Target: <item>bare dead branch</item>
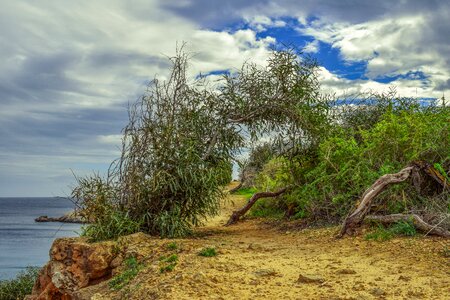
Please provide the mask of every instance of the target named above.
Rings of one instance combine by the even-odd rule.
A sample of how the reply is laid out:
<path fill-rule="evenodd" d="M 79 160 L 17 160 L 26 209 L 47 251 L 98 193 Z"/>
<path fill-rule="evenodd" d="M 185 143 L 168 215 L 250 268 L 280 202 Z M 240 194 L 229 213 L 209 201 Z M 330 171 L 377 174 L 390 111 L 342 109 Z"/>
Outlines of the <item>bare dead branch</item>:
<path fill-rule="evenodd" d="M 289 187 L 285 187 L 275 192 L 263 192 L 255 193 L 249 200 L 246 205 L 240 209 L 236 211 L 235 210 L 226 224 L 225 226 L 227 226 L 237 223 L 240 218 L 241 217 L 246 214 L 249 209 L 255 204 L 258 199 L 272 197 L 276 197 L 286 192 L 288 188 Z"/>

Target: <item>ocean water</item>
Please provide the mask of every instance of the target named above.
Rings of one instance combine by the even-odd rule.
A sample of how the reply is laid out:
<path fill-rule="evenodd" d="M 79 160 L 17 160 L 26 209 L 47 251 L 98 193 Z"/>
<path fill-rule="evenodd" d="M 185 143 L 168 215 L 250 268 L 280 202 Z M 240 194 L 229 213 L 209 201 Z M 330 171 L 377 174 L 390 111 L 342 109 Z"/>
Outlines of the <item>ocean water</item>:
<path fill-rule="evenodd" d="M 49 260 L 49 250 L 52 243 L 57 237 L 68 237 L 77 236 L 80 229 L 80 224 L 58 223 L 60 222 L 38 223 L 34 222 L 35 218 L 42 215 L 46 215 L 50 217 L 58 217 L 74 209 L 74 204 L 65 198 L 0 198 L 0 280 L 14 278 L 18 272 L 24 269 L 28 266 L 42 266 Z"/>

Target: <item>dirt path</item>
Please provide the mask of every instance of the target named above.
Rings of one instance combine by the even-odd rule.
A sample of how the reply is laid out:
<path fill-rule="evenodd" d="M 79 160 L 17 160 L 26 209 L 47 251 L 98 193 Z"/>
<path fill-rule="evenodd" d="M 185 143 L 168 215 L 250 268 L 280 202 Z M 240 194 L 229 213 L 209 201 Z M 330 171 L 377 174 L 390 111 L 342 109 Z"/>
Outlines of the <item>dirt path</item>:
<path fill-rule="evenodd" d="M 177 240 L 179 262 L 174 271 L 161 274 L 157 271 L 157 262 L 151 267 L 141 272 L 127 291 L 121 292 L 119 298 L 138 299 L 440 299 L 450 299 L 450 259 L 441 253 L 445 246 L 450 246 L 450 240 L 426 237 L 408 238 L 397 238 L 384 242 L 365 241 L 362 237 L 353 237 L 337 240 L 332 237 L 338 228 L 315 229 L 287 232 L 266 225 L 260 220 L 247 220 L 230 227 L 222 227 L 234 208 L 240 207 L 246 200 L 240 196 L 232 196 L 233 204 L 229 202 L 225 205 L 221 215 L 211 220 L 205 227 L 198 229 L 197 238 Z M 219 251 L 216 257 L 202 257 L 197 255 L 201 249 L 208 246 L 214 247 Z"/>

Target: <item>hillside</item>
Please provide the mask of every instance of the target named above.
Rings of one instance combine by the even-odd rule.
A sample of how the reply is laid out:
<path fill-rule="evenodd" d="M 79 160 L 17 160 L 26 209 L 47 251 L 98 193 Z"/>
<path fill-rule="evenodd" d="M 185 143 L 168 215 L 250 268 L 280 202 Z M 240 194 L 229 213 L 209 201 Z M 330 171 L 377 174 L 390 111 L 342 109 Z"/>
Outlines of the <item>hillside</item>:
<path fill-rule="evenodd" d="M 263 220 L 246 220 L 230 227 L 222 227 L 233 210 L 245 203 L 245 197 L 233 195 L 226 200 L 219 216 L 211 220 L 204 227 L 196 229 L 194 237 L 183 239 L 157 239 L 141 234 L 135 234 L 119 240 L 114 249 L 124 257 L 135 256 L 139 264 L 137 277 L 130 276 L 130 281 L 121 288 L 114 290 L 108 280 L 81 289 L 71 294 L 83 299 L 271 299 L 444 299 L 450 295 L 450 263 L 448 257 L 441 252 L 450 245 L 449 240 L 433 237 L 395 238 L 386 242 L 367 241 L 361 236 L 338 239 L 333 238 L 338 228 L 305 229 L 301 230 L 290 228 L 289 223 L 275 225 Z M 173 271 L 162 272 L 161 268 L 167 265 L 163 257 L 169 257 L 175 253 L 178 258 Z M 217 256 L 203 257 L 197 254 L 207 246 L 217 249 Z M 113 270 L 114 275 L 127 273 L 123 266 Z"/>

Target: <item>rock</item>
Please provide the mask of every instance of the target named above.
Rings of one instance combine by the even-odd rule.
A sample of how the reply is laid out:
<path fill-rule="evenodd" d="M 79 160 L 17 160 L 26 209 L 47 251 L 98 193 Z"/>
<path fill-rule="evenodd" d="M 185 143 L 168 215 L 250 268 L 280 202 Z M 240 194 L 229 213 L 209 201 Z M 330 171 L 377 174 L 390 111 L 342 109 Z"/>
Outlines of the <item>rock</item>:
<path fill-rule="evenodd" d="M 379 296 L 377 297 L 384 296 L 386 295 L 386 293 L 383 289 L 379 288 L 374 288 L 372 289 L 371 289 L 369 293 L 373 295 L 374 296 Z"/>
<path fill-rule="evenodd" d="M 150 257 L 155 255 L 155 251 L 161 246 L 161 241 L 143 233 L 136 233 L 119 238 L 117 242 L 109 241 L 93 243 L 88 243 L 85 238 L 64 238 L 56 239 L 50 249 L 50 260 L 41 270 L 36 281 L 31 295 L 27 296 L 27 300 L 48 299 L 60 299 L 64 300 L 73 299 L 90 299 L 96 294 L 97 299 L 101 299 L 98 293 L 106 288 L 107 290 L 107 280 L 120 271 L 125 257 L 135 257 L 139 260 L 140 257 Z M 157 272 L 157 265 L 153 271 Z"/>
<path fill-rule="evenodd" d="M 274 269 L 261 269 L 254 271 L 253 274 L 258 277 L 274 276 L 278 274 L 277 273 Z"/>
<path fill-rule="evenodd" d="M 49 217 L 45 215 L 39 217 L 35 219 L 35 222 L 54 222 L 73 223 L 82 223 L 80 224 L 88 223 L 82 217 L 78 215 L 74 212 L 70 212 L 60 217 Z"/>
<path fill-rule="evenodd" d="M 411 279 L 411 277 L 402 275 L 400 275 L 398 279 L 399 280 L 406 281 L 410 281 Z"/>
<path fill-rule="evenodd" d="M 306 275 L 300 274 L 298 279 L 297 280 L 298 283 L 321 283 L 325 282 L 325 279 L 319 275 L 314 274 L 310 274 Z"/>
<path fill-rule="evenodd" d="M 357 272 L 352 269 L 342 269 L 340 270 L 339 270 L 335 273 L 340 274 L 356 274 Z"/>
<path fill-rule="evenodd" d="M 50 260 L 41 271 L 33 289 L 32 295 L 27 299 L 71 299 L 77 290 L 108 279 L 111 277 L 112 269 L 111 263 L 115 257 L 114 252 L 114 242 L 88 243 L 85 239 L 77 238 L 61 238 L 55 240 L 50 250 Z"/>

